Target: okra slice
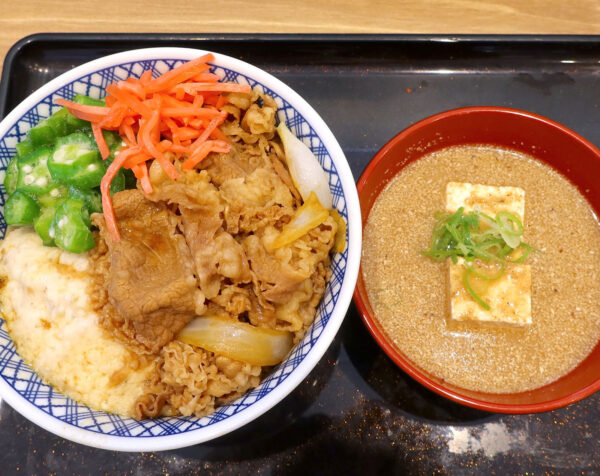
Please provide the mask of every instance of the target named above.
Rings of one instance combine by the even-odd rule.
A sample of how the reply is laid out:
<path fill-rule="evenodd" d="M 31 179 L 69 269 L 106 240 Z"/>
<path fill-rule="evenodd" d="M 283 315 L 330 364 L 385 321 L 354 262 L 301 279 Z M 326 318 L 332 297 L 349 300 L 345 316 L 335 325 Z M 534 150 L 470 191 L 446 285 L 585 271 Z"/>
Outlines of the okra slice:
<path fill-rule="evenodd" d="M 65 108 L 61 108 L 48 119 L 48 121 L 55 134 L 55 138 L 62 137 L 77 131 L 86 130 L 91 130 L 91 124 L 87 121 L 82 120 L 74 116 Z"/>
<path fill-rule="evenodd" d="M 17 186 L 18 174 L 18 170 L 17 157 L 13 157 L 7 166 L 5 174 L 4 185 L 7 194 L 11 194 L 15 192 Z"/>
<path fill-rule="evenodd" d="M 137 181 L 134 175 L 133 177 L 133 185 L 128 187 L 127 180 L 127 172 L 130 172 L 133 176 L 132 171 L 121 168 L 117 173 L 111 182 L 110 187 L 110 193 L 111 197 L 114 194 L 124 190 L 127 188 L 135 188 Z M 114 160 L 112 156 L 104 160 L 105 172 Z"/>
<path fill-rule="evenodd" d="M 45 246 L 55 246 L 54 237 L 55 233 L 53 223 L 54 225 L 54 219 L 58 209 L 54 207 L 43 207 L 35 220 L 34 219 L 33 225 L 35 230 L 42 240 Z"/>
<path fill-rule="evenodd" d="M 25 193 L 18 190 L 8 197 L 4 207 L 4 216 L 5 220 L 8 225 L 32 225 L 39 213 L 40 209 L 35 200 Z"/>
<path fill-rule="evenodd" d="M 103 130 L 103 135 L 106 142 L 109 148 L 110 152 L 110 156 L 114 159 L 116 153 L 123 145 L 123 141 L 118 132 L 114 131 L 109 131 Z"/>
<path fill-rule="evenodd" d="M 34 150 L 23 157 L 18 157 L 17 162 L 18 175 L 16 189 L 34 195 L 41 195 L 47 192 L 58 184 L 51 175 L 48 166 L 48 162 L 53 150 L 45 145 Z"/>
<path fill-rule="evenodd" d="M 33 143 L 28 139 L 26 139 L 16 144 L 16 147 L 17 155 L 21 157 L 26 155 L 34 149 Z"/>
<path fill-rule="evenodd" d="M 94 247 L 95 243 L 93 236 L 86 221 L 89 221 L 89 214 L 82 200 L 69 198 L 58 208 L 52 224 L 54 232 L 54 241 L 58 247 L 67 251 L 75 253 L 82 253 Z"/>
<path fill-rule="evenodd" d="M 93 213 L 102 213 L 102 202 L 101 195 L 99 191 L 95 189 L 87 190 L 82 190 L 70 185 L 68 194 L 70 198 L 81 200 L 83 201 L 85 206 L 88 210 L 90 214 Z"/>
<path fill-rule="evenodd" d="M 42 207 L 56 207 L 63 203 L 68 197 L 68 188 L 64 185 L 60 184 L 53 187 L 47 192 L 43 194 L 39 195 L 35 197 L 38 203 Z"/>
<path fill-rule="evenodd" d="M 50 145 L 54 144 L 57 138 L 65 136 L 76 131 L 85 130 L 91 130 L 91 126 L 88 121 L 84 121 L 75 117 L 65 108 L 61 108 L 49 117 L 42 120 L 28 132 L 28 139 L 33 147 L 44 145 Z M 19 156 L 23 154 L 19 150 Z"/>
<path fill-rule="evenodd" d="M 58 138 L 53 152 L 48 163 L 48 167 L 53 178 L 66 184 L 73 185 L 82 189 L 86 189 L 98 187 L 105 172 L 104 165 L 99 152 L 93 140 L 86 134 L 82 132 L 77 132 L 64 137 Z"/>
<path fill-rule="evenodd" d="M 55 132 L 51 125 L 48 118 L 40 121 L 36 126 L 29 130 L 28 137 L 32 143 L 34 147 L 37 147 L 45 145 L 50 145 L 54 143 L 56 136 Z"/>
<path fill-rule="evenodd" d="M 54 113 L 46 120 L 48 124 L 52 130 L 54 135 L 54 140 L 58 137 L 64 136 L 74 131 L 70 129 L 69 124 L 67 120 L 67 115 L 70 114 L 65 108 L 61 108 L 61 109 Z"/>

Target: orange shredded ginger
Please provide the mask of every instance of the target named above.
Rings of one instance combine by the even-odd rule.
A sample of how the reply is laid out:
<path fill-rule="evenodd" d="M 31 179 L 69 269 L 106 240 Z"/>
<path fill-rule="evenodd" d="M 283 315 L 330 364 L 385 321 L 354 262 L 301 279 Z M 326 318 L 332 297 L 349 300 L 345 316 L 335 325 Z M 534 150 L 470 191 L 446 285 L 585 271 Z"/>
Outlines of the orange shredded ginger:
<path fill-rule="evenodd" d="M 156 160 L 171 179 L 176 180 L 180 175 L 173 161 L 183 160 L 182 170 L 194 169 L 210 152 L 227 153 L 231 146 L 219 128 L 228 116 L 221 108 L 228 102 L 223 93 L 234 92 L 251 93 L 250 85 L 219 82 L 219 76 L 209 72 L 209 62 L 214 60 L 213 54 L 208 54 L 183 64 L 153 79 L 150 71 L 145 71 L 139 79 L 131 77 L 106 87 L 106 107 L 84 105 L 59 98 L 56 103 L 66 108 L 76 117 L 91 122 L 93 135 L 104 160 L 111 154 L 101 130 L 118 131 L 125 145 L 119 151 L 103 178 L 100 186 L 104 216 L 109 233 L 114 242 L 120 240 L 120 234 L 116 221 L 109 192 L 111 183 L 121 167 L 132 170 L 146 195 L 153 192 L 148 171 L 148 161 Z"/>

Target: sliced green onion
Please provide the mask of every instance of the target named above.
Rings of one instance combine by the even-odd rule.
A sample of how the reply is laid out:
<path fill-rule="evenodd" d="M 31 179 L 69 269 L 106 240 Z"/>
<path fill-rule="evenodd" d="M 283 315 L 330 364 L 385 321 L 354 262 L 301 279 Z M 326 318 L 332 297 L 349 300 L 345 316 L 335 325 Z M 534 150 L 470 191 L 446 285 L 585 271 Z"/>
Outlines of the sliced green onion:
<path fill-rule="evenodd" d="M 521 243 L 519 247 L 520 248 L 524 248 L 525 250 L 522 255 L 518 258 L 510 261 L 513 263 L 522 263 L 526 259 L 534 248 L 529 245 L 525 243 Z"/>
<path fill-rule="evenodd" d="M 471 272 L 482 279 L 490 281 L 496 280 L 500 278 L 504 274 L 506 267 L 506 263 L 501 261 L 500 266 L 500 270 L 496 274 L 492 275 L 487 275 L 476 268 L 468 265 L 465 265 L 466 268 L 470 269 Z"/>
<path fill-rule="evenodd" d="M 500 250 L 498 253 L 498 256 L 503 259 L 515 250 L 509 246 L 505 244 Z"/>
<path fill-rule="evenodd" d="M 518 216 L 512 213 L 504 211 L 499 211 L 496 216 L 496 221 L 500 228 L 505 232 L 516 236 L 520 236 L 523 234 L 524 228 L 522 223 Z"/>
<path fill-rule="evenodd" d="M 480 218 L 480 221 L 487 225 L 491 230 L 496 231 L 498 230 L 498 225 L 494 218 L 493 218 L 486 214 L 482 212 L 475 212 L 473 213 L 477 213 Z"/>
<path fill-rule="evenodd" d="M 445 226 L 456 242 L 456 247 L 465 255 L 469 254 L 469 251 L 465 244 L 464 238 L 461 234 L 458 229 L 453 226 L 453 224 L 447 223 Z"/>
<path fill-rule="evenodd" d="M 479 248 L 480 247 L 474 247 L 473 250 L 473 256 L 489 262 L 490 261 L 502 262 L 504 260 L 497 256 L 484 250 Z"/>
<path fill-rule="evenodd" d="M 520 236 L 510 235 L 503 231 L 501 231 L 501 235 L 504 240 L 505 240 L 506 244 L 514 250 L 518 247 L 521 241 Z"/>
<path fill-rule="evenodd" d="M 497 213 L 494 218 L 480 211 L 465 213 L 462 206 L 454 213 L 435 212 L 436 221 L 432 235 L 430 249 L 420 252 L 424 255 L 441 262 L 448 258 L 454 263 L 458 263 L 458 257 L 462 257 L 467 263 L 472 263 L 476 258 L 488 263 L 497 263 L 500 267 L 499 272 L 489 276 L 473 267 L 465 264 L 467 271 L 464 278 L 465 286 L 473 298 L 486 310 L 490 307 L 479 297 L 469 282 L 469 277 L 473 274 L 485 281 L 491 281 L 501 278 L 506 269 L 507 263 L 523 263 L 535 248 L 521 241 L 521 237 L 524 231 L 523 225 L 519 217 L 513 213 L 502 211 Z M 517 259 L 511 259 L 509 255 L 519 248 L 523 248 L 523 252 Z"/>
<path fill-rule="evenodd" d="M 507 212 L 498 212 L 496 216 L 496 222 L 499 227 L 501 236 L 505 241 L 507 245 L 514 249 L 518 247 L 521 241 L 520 238 L 523 233 L 523 226 L 519 218 L 514 214 Z"/>
<path fill-rule="evenodd" d="M 490 310 L 490 306 L 484 301 L 481 298 L 473 289 L 469 281 L 469 278 L 473 271 L 471 267 L 467 267 L 463 275 L 463 283 L 468 292 L 479 305 L 486 310 Z"/>

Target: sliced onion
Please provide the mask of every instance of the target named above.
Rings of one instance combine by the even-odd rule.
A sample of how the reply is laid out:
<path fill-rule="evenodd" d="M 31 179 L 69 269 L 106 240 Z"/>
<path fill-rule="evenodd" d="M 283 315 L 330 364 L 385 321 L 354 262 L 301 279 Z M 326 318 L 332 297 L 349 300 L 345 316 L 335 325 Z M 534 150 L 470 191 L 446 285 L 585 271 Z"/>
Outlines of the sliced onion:
<path fill-rule="evenodd" d="M 276 236 L 274 240 L 270 243 L 270 249 L 274 250 L 290 244 L 322 223 L 329 217 L 329 211 L 324 208 L 321 204 L 315 193 L 312 191 L 302 206 L 297 209 L 294 216 L 290 222 L 284 226 L 280 234 Z"/>
<path fill-rule="evenodd" d="M 290 131 L 282 120 L 277 129 L 283 145 L 286 157 L 286 160 L 293 182 L 305 202 L 307 200 L 311 192 L 315 193 L 324 208 L 329 209 L 333 208 L 333 198 L 329 186 L 329 181 L 328 176 L 321 166 L 318 160 L 307 146 L 295 136 Z"/>
<path fill-rule="evenodd" d="M 292 347 L 293 341 L 291 332 L 260 328 L 231 318 L 212 316 L 203 316 L 193 320 L 178 334 L 177 339 L 181 341 L 227 357 L 239 361 L 246 362 L 253 365 L 268 366 L 277 364 L 283 360 Z"/>
<path fill-rule="evenodd" d="M 334 251 L 340 253 L 344 252 L 346 245 L 346 233 L 347 229 L 345 221 L 341 215 L 335 208 L 329 211 L 330 215 L 335 221 L 338 227 L 335 237 Z"/>

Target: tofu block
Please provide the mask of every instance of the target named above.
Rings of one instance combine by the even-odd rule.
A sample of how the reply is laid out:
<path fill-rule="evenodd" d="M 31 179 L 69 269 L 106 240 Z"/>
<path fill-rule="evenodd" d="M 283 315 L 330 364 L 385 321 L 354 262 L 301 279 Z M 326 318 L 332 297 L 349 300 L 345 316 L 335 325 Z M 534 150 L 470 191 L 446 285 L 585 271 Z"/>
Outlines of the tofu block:
<path fill-rule="evenodd" d="M 465 271 L 464 259 L 459 258 L 457 263 L 449 262 L 449 276 L 451 319 L 455 321 L 471 321 L 499 326 L 525 326 L 532 323 L 531 308 L 531 267 L 526 264 L 508 264 L 505 272 L 499 280 L 487 281 L 487 290 L 481 279 L 477 294 L 490 306 L 490 310 L 486 310 L 475 301 L 465 287 L 463 279 Z M 477 210 L 494 217 L 498 211 L 507 211 L 516 214 L 524 223 L 525 209 L 525 193 L 523 189 L 515 187 L 498 187 L 478 184 L 449 182 L 446 189 L 446 210 L 451 213 L 463 206 L 466 212 Z M 476 285 L 479 278 L 471 278 Z"/>
<path fill-rule="evenodd" d="M 456 212 L 460 207 L 464 207 L 465 212 L 476 211 L 480 211 L 493 217 L 500 211 L 507 211 L 516 214 L 524 224 L 525 208 L 525 193 L 523 189 L 516 187 L 510 187 L 506 186 L 500 187 L 477 184 L 453 182 L 448 182 L 446 189 L 446 210 L 451 213 Z"/>
<path fill-rule="evenodd" d="M 472 297 L 464 286 L 463 279 L 465 271 L 464 260 L 459 258 L 457 264 L 449 262 L 449 268 L 451 319 L 455 321 L 472 321 L 499 326 L 524 326 L 532 324 L 531 305 L 531 266 L 526 264 L 510 264 L 501 278 L 488 282 L 488 288 L 483 292 L 475 292 L 490 306 L 490 310 L 483 309 Z M 476 281 L 478 278 L 471 278 L 471 282 Z"/>

